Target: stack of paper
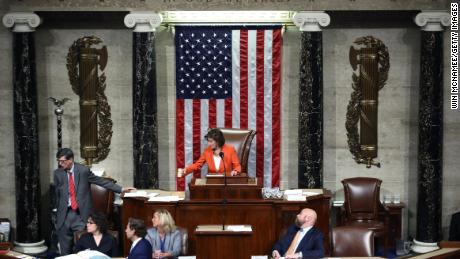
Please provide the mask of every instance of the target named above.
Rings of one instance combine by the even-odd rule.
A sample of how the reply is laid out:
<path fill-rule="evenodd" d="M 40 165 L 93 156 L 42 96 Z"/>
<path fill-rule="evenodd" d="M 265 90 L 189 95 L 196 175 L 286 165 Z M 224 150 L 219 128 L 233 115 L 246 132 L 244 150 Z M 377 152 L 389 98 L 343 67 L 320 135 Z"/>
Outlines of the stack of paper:
<path fill-rule="evenodd" d="M 308 197 L 311 196 L 319 195 L 320 193 L 309 191 L 303 191 L 302 194 Z"/>
<path fill-rule="evenodd" d="M 343 200 L 337 200 L 333 201 L 333 206 L 335 207 L 339 207 L 343 206 L 344 202 Z"/>
<path fill-rule="evenodd" d="M 55 258 L 59 259 L 111 259 L 108 256 L 98 251 L 94 250 L 85 250 L 76 254 L 72 254 L 64 256 L 58 257 Z"/>
<path fill-rule="evenodd" d="M 146 191 L 142 191 L 138 190 L 139 191 L 129 192 L 124 193 L 124 197 L 126 198 L 127 197 L 149 197 L 149 196 Z"/>
<path fill-rule="evenodd" d="M 287 199 L 285 200 L 290 201 L 305 201 L 307 197 L 302 195 L 288 195 L 284 197 Z"/>
<path fill-rule="evenodd" d="M 151 196 L 148 200 L 148 201 L 165 202 L 170 202 L 182 200 L 185 198 L 180 198 L 179 196 L 173 195 L 171 196 Z"/>
<path fill-rule="evenodd" d="M 250 232 L 252 231 L 252 227 L 249 225 L 228 225 L 227 227 L 226 225 L 226 230 L 231 231 L 239 232 L 240 231 Z"/>
<path fill-rule="evenodd" d="M 307 196 L 302 193 L 304 192 L 300 189 L 295 189 L 291 190 L 285 190 L 284 192 L 284 196 L 287 201 L 305 201 Z"/>

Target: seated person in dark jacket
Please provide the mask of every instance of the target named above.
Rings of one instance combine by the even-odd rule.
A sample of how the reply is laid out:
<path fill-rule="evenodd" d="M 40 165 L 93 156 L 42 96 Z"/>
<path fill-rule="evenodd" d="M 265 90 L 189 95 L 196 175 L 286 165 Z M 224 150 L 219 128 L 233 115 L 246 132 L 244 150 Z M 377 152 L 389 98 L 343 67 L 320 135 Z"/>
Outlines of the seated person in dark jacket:
<path fill-rule="evenodd" d="M 324 257 L 323 234 L 319 230 L 314 227 L 317 217 L 317 215 L 315 211 L 311 209 L 305 208 L 296 216 L 295 225 L 290 226 L 287 232 L 274 246 L 272 250 L 272 254 L 273 258 L 277 259 L 284 255 L 287 258 L 319 258 Z"/>
<path fill-rule="evenodd" d="M 129 218 L 128 223 L 125 230 L 126 236 L 132 243 L 127 259 L 152 259 L 152 247 L 150 243 L 144 238 L 147 233 L 144 221 L 139 219 Z"/>
<path fill-rule="evenodd" d="M 457 212 L 452 215 L 450 226 L 449 235 L 449 241 L 460 241 L 460 212 Z"/>
<path fill-rule="evenodd" d="M 108 256 L 113 257 L 118 256 L 118 248 L 117 241 L 113 235 L 107 233 L 108 226 L 108 222 L 104 214 L 99 212 L 97 212 L 90 215 L 86 223 L 86 228 L 88 233 L 83 234 L 77 242 L 74 248 L 74 251 L 77 252 L 88 249 L 92 250 L 96 250 L 105 254 Z"/>

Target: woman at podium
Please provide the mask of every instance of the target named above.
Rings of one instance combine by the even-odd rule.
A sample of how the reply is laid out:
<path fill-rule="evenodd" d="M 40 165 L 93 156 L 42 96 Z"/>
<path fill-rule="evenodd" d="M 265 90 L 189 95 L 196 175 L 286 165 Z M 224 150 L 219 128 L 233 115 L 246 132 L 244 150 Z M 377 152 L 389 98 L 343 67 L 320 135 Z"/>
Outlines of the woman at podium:
<path fill-rule="evenodd" d="M 208 174 L 223 174 L 225 171 L 227 176 L 232 176 L 237 175 L 241 173 L 241 167 L 240 162 L 235 149 L 231 144 L 225 144 L 225 139 L 223 134 L 221 130 L 217 129 L 212 129 L 204 136 L 207 141 L 207 147 L 195 163 L 184 168 L 178 168 L 178 177 L 184 176 L 194 171 L 200 170 L 205 163 L 208 165 Z"/>

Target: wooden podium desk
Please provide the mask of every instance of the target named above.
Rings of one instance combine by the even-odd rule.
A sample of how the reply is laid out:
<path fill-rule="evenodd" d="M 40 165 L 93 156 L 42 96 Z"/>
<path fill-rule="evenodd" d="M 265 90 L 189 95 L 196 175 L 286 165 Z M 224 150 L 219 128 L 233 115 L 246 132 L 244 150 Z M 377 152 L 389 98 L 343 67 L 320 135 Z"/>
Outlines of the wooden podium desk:
<path fill-rule="evenodd" d="M 196 246 L 196 258 L 251 258 L 251 255 L 257 254 L 258 247 L 250 246 L 253 242 L 252 237 L 252 231 L 245 230 L 235 231 L 227 229 L 223 230 L 221 225 L 207 225 L 205 226 L 201 225 L 195 230 Z"/>
<path fill-rule="evenodd" d="M 262 255 L 271 253 L 271 249 L 274 244 L 280 237 L 280 233 L 292 224 L 300 210 L 307 207 L 313 209 L 317 212 L 318 216 L 316 227 L 320 229 L 325 236 L 324 243 L 326 254 L 329 254 L 330 248 L 329 225 L 330 227 L 330 201 L 331 195 L 329 191 L 323 189 L 323 194 L 308 197 L 306 201 L 295 201 L 252 199 L 233 199 L 229 198 L 226 205 L 223 205 L 221 200 L 215 199 L 189 199 L 173 202 L 148 202 L 146 198 L 123 198 L 122 217 L 122 226 L 125 227 L 130 217 L 142 219 L 145 221 L 147 227 L 152 227 L 151 219 L 154 211 L 161 208 L 166 209 L 170 212 L 175 220 L 177 225 L 187 229 L 189 234 L 188 247 L 188 255 L 195 255 L 197 251 L 195 230 L 198 225 L 217 225 L 222 224 L 223 220 L 222 214 L 225 214 L 225 225 L 252 225 L 252 233 L 246 238 L 248 243 L 245 247 L 253 247 L 252 253 Z M 127 255 L 130 245 L 123 234 L 123 240 L 124 254 Z"/>

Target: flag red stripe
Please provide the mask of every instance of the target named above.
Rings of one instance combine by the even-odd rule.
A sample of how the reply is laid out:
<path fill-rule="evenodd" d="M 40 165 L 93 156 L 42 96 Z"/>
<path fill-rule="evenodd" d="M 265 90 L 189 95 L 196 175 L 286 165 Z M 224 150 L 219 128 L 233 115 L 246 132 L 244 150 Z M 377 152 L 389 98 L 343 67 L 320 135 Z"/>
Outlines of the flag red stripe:
<path fill-rule="evenodd" d="M 256 47 L 256 108 L 256 132 L 257 130 L 256 139 L 256 177 L 264 177 L 264 112 L 264 30 L 257 30 L 257 34 L 256 39 L 257 42 Z"/>
<path fill-rule="evenodd" d="M 280 118 L 281 98 L 280 94 L 281 90 L 281 46 L 282 42 L 281 33 L 281 29 L 275 29 L 273 32 L 273 46 L 272 50 L 273 54 L 272 69 L 272 187 L 279 187 L 280 179 L 280 148 L 281 132 Z"/>
<path fill-rule="evenodd" d="M 225 100 L 225 127 L 228 128 L 232 128 L 232 99 L 230 98 L 226 99 Z"/>
<path fill-rule="evenodd" d="M 178 168 L 184 168 L 185 164 L 184 140 L 184 99 L 176 99 L 176 160 Z M 176 189 L 179 191 L 184 190 L 185 185 L 185 181 L 184 177 L 176 178 Z"/>
<path fill-rule="evenodd" d="M 201 100 L 199 99 L 193 99 L 192 109 L 193 115 L 193 125 L 192 123 L 193 131 L 192 139 L 193 147 L 193 160 L 194 162 L 198 160 L 200 156 L 201 150 Z M 201 172 L 202 171 L 198 170 L 193 173 L 195 178 L 196 177 L 200 177 L 201 176 Z"/>
<path fill-rule="evenodd" d="M 209 121 L 209 128 L 216 128 L 217 122 L 217 116 L 216 99 L 210 99 L 209 102 L 209 115 L 208 113 Z"/>
<path fill-rule="evenodd" d="M 241 30 L 240 33 L 240 129 L 248 129 L 248 30 Z"/>

